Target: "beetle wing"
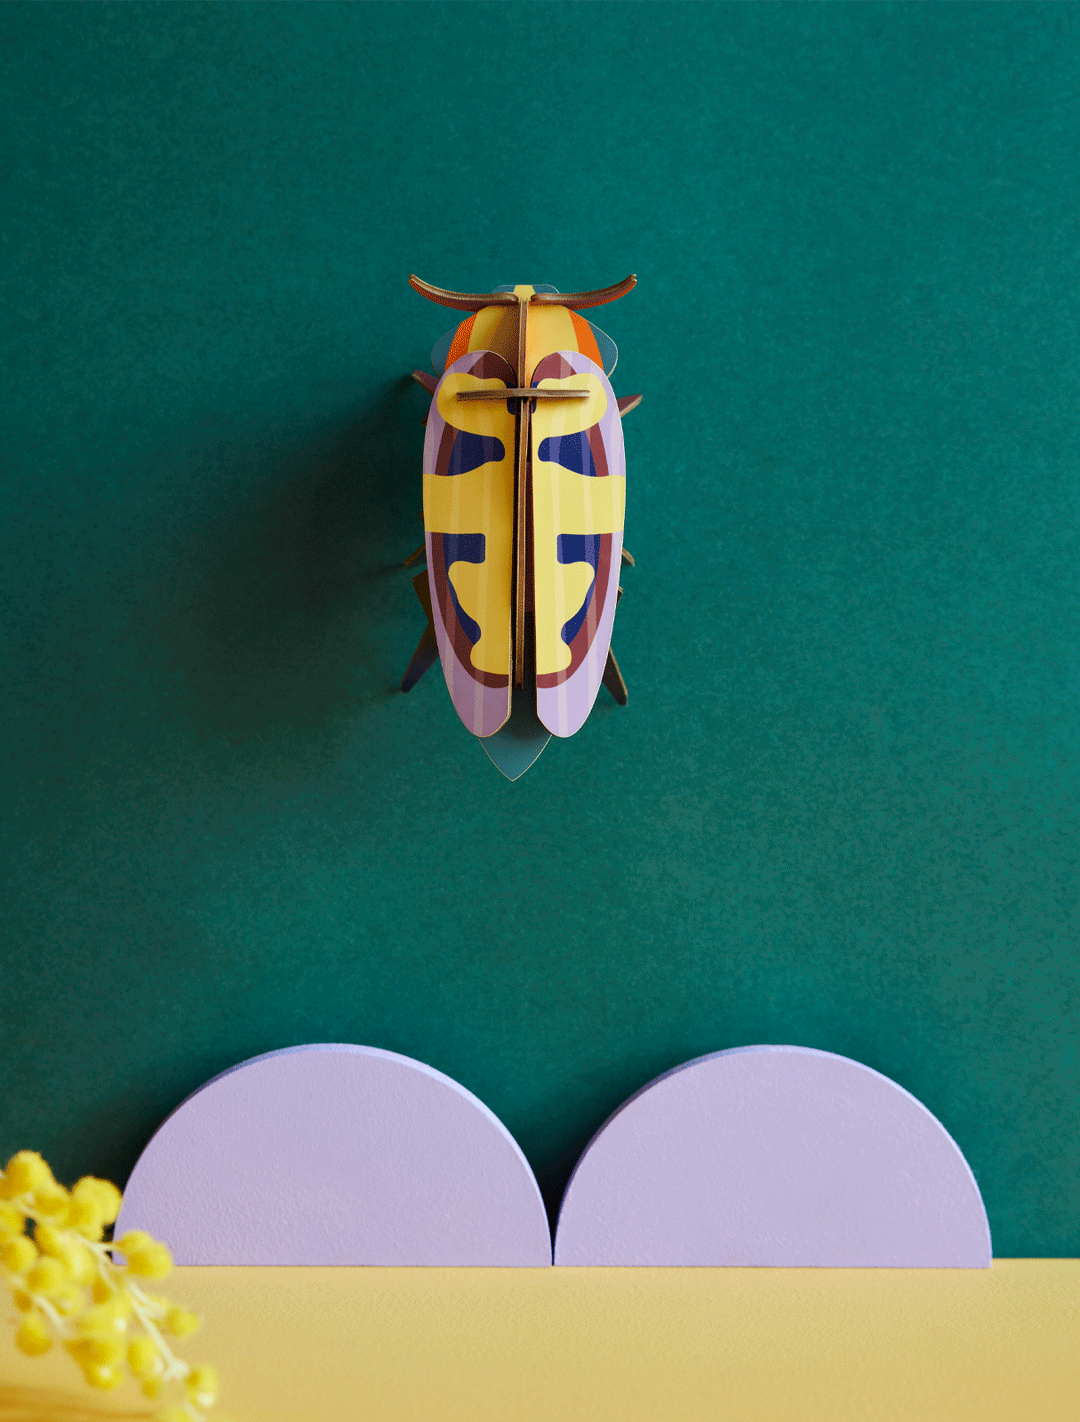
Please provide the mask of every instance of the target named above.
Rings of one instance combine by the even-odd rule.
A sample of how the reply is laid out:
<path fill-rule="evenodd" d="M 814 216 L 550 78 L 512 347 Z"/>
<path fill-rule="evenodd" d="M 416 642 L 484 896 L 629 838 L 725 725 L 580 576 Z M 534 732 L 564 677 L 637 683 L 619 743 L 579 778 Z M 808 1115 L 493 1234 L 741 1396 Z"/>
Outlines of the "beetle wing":
<path fill-rule="evenodd" d="M 515 384 L 514 372 L 506 360 L 491 351 L 468 353 L 450 364 L 436 388 L 427 424 L 424 452 L 424 507 L 429 583 L 440 658 L 450 695 L 461 720 L 472 733 L 483 738 L 496 732 L 510 716 L 511 602 L 514 494 L 515 416 L 509 402 L 501 400 L 462 401 L 458 393 Z"/>
<path fill-rule="evenodd" d="M 588 717 L 603 677 L 617 600 L 625 495 L 625 457 L 617 399 L 601 367 L 578 351 L 561 351 L 545 357 L 534 370 L 533 386 L 589 389 L 587 400 L 536 401 L 532 419 L 532 487 L 537 706 L 538 719 L 556 736 L 574 735 Z"/>

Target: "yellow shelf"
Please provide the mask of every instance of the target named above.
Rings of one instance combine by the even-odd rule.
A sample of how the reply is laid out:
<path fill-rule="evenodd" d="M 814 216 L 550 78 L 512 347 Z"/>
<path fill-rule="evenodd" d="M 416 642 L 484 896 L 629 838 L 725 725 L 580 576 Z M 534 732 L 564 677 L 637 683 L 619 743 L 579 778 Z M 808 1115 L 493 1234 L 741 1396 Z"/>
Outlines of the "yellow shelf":
<path fill-rule="evenodd" d="M 1063 1422 L 1080 1415 L 1080 1260 L 1000 1260 L 988 1271 L 724 1270 L 471 1270 L 192 1268 L 177 1270 L 168 1282 L 169 1295 L 205 1313 L 205 1328 L 184 1344 L 184 1357 L 217 1365 L 223 1377 L 222 1408 L 237 1422 L 638 1422 L 910 1422 Z M 64 1355 L 30 1360 L 16 1353 L 7 1327 L 0 1337 L 0 1422 L 79 1422 L 148 1413 L 134 1389 L 106 1397 L 89 1393 Z"/>

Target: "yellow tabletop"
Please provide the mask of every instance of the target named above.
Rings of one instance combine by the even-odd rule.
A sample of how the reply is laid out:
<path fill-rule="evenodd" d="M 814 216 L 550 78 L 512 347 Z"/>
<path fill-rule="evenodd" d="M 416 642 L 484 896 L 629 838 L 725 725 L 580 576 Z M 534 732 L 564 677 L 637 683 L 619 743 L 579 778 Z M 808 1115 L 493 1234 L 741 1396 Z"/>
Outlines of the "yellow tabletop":
<path fill-rule="evenodd" d="M 168 1279 L 169 1296 L 205 1313 L 205 1327 L 181 1346 L 185 1359 L 215 1363 L 223 1378 L 222 1409 L 239 1422 L 558 1422 L 767 1422 L 997 1422 L 1072 1422 L 1080 1417 L 1080 1260 L 999 1260 L 989 1271 L 696 1269 L 675 1270 L 557 1269 L 549 1270 L 184 1268 Z M 0 1422 L 89 1422 L 148 1413 L 135 1388 L 105 1397 L 89 1392 L 65 1355 L 28 1359 L 16 1353 L 9 1327 L 0 1335 Z"/>

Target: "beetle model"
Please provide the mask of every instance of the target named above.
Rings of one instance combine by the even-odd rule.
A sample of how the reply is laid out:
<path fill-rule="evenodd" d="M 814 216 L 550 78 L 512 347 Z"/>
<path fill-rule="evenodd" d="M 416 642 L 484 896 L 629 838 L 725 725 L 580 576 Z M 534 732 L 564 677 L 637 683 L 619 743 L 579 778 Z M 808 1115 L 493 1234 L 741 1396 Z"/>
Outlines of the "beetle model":
<path fill-rule="evenodd" d="M 417 370 L 411 374 L 432 395 L 423 455 L 424 543 L 407 562 L 426 554 L 428 568 L 413 583 L 430 620 L 401 685 L 408 692 L 438 656 L 457 715 L 503 773 L 513 780 L 534 762 L 550 736 L 569 737 L 583 726 L 603 681 L 619 704 L 626 704 L 626 689 L 610 646 L 621 564 L 634 562 L 622 547 L 626 470 L 620 418 L 642 398 L 616 399 L 608 378 L 617 356 L 613 342 L 577 313 L 619 299 L 636 284 L 634 275 L 605 290 L 560 294 L 553 287 L 520 285 L 480 295 L 443 290 L 411 276 L 409 285 L 430 301 L 470 314 L 435 347 L 432 358 L 441 379 Z"/>

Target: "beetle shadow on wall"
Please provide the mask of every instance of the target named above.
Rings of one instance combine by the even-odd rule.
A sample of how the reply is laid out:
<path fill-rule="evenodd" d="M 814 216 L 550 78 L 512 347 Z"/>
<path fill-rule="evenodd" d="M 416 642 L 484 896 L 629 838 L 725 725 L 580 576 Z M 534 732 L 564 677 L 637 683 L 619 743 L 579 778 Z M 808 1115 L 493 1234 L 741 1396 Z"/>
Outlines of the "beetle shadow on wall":
<path fill-rule="evenodd" d="M 166 655 L 182 682 L 187 713 L 201 729 L 224 736 L 233 744 L 317 728 L 396 692 L 422 620 L 402 563 L 422 537 L 421 406 L 406 378 L 385 389 L 362 413 L 326 426 L 305 447 L 276 450 L 271 435 L 222 456 L 223 484 L 238 491 L 233 508 L 200 533 L 201 547 L 190 548 L 185 558 L 187 589 L 178 600 L 166 634 Z"/>

